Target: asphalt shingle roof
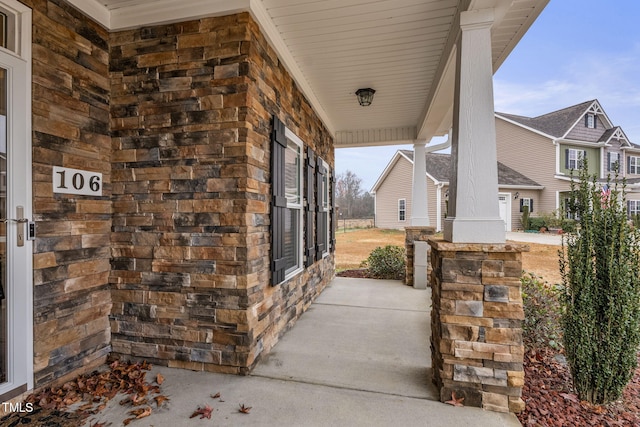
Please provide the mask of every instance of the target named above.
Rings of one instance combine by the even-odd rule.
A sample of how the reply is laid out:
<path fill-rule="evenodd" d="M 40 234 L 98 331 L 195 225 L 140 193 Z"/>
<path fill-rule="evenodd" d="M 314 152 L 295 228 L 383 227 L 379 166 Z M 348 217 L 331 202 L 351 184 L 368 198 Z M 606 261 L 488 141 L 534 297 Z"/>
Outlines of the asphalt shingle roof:
<path fill-rule="evenodd" d="M 451 171 L 451 154 L 430 153 L 426 153 L 426 165 L 427 173 L 439 181 L 448 183 Z M 499 162 L 497 162 L 498 170 L 498 185 L 527 186 L 540 186 L 540 184 Z M 404 155 L 412 161 L 414 152 L 410 150 L 400 150 Z"/>
<path fill-rule="evenodd" d="M 591 100 L 579 104 L 532 118 L 510 114 L 497 112 L 499 115 L 536 130 L 557 138 L 564 136 L 595 100 Z"/>

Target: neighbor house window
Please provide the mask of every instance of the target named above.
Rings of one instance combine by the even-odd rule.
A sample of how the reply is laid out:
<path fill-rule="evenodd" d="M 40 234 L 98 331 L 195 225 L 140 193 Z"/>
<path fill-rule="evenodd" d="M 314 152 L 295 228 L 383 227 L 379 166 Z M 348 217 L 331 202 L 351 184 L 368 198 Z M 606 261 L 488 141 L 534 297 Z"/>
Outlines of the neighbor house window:
<path fill-rule="evenodd" d="M 619 157 L 620 157 L 619 153 L 609 152 L 607 155 L 608 159 L 607 166 L 607 171 L 619 171 Z"/>
<path fill-rule="evenodd" d="M 640 174 L 640 157 L 634 156 L 629 156 L 628 159 L 628 164 L 627 173 L 632 174 Z"/>
<path fill-rule="evenodd" d="M 529 213 L 533 212 L 533 199 L 529 198 L 521 198 L 520 201 L 520 212 L 523 212 L 525 206 L 529 208 Z"/>
<path fill-rule="evenodd" d="M 628 217 L 630 218 L 636 215 L 640 214 L 640 200 L 628 200 L 627 203 L 628 213 Z"/>
<path fill-rule="evenodd" d="M 406 219 L 406 199 L 399 199 L 398 202 L 398 220 L 401 221 L 405 221 Z"/>
<path fill-rule="evenodd" d="M 577 200 L 573 199 L 566 197 L 563 202 L 563 209 L 565 218 L 570 219 L 578 220 L 579 216 L 577 212 L 576 201 Z"/>
<path fill-rule="evenodd" d="M 586 158 L 587 154 L 586 150 L 570 149 L 566 149 L 565 152 L 566 156 L 565 167 L 567 169 L 578 169 L 582 168 L 583 164 L 583 160 Z"/>
<path fill-rule="evenodd" d="M 596 128 L 596 118 L 594 114 L 590 113 L 586 115 L 586 123 L 585 123 L 587 128 L 594 129 Z"/>
<path fill-rule="evenodd" d="M 303 142 L 285 126 L 284 122 L 274 116 L 273 125 L 271 151 L 271 187 L 272 191 L 271 210 L 271 258 L 270 269 L 272 274 L 271 285 L 277 285 L 301 271 L 303 267 L 303 173 Z"/>

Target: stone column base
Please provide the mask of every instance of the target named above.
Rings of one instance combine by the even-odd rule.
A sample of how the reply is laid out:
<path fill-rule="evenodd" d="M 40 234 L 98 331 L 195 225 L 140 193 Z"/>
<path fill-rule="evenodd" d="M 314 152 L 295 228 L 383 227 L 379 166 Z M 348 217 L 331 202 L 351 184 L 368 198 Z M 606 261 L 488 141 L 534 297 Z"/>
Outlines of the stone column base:
<path fill-rule="evenodd" d="M 524 318 L 520 279 L 522 272 L 521 252 L 530 250 L 527 245 L 515 244 L 471 244 L 447 242 L 430 238 L 432 271 L 431 275 L 432 303 L 431 325 L 432 329 L 431 343 L 433 370 L 433 380 L 440 392 L 440 398 L 443 402 L 451 399 L 454 392 L 457 398 L 464 397 L 464 405 L 500 412 L 520 412 L 525 408 L 521 395 L 524 382 L 522 322 Z"/>
<path fill-rule="evenodd" d="M 414 278 L 415 248 L 414 241 L 421 241 L 426 242 L 429 238 L 435 234 L 435 228 L 430 226 L 409 226 L 405 228 L 405 242 L 406 256 L 405 279 L 405 285 L 414 286 Z M 427 262 L 426 271 L 427 283 L 429 277 L 431 268 L 429 262 Z M 428 256 L 427 260 L 431 259 Z"/>

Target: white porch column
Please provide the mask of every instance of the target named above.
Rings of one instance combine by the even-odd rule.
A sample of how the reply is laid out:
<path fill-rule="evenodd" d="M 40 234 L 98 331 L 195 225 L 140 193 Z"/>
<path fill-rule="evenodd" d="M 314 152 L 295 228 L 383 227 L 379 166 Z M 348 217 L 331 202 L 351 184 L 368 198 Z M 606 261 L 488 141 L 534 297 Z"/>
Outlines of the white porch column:
<path fill-rule="evenodd" d="M 452 170 L 449 192 L 449 215 L 444 222 L 444 239 L 449 242 L 470 243 L 505 243 L 505 226 L 499 214 L 496 143 L 492 75 L 491 27 L 494 17 L 493 8 L 462 12 L 460 17 L 461 33 L 457 45 L 457 62 L 453 125 L 452 154 Z"/>
<path fill-rule="evenodd" d="M 430 226 L 428 214 L 427 186 L 426 165 L 426 152 L 425 148 L 427 141 L 414 141 L 414 148 L 413 176 L 412 191 L 412 198 L 411 221 L 411 226 Z"/>

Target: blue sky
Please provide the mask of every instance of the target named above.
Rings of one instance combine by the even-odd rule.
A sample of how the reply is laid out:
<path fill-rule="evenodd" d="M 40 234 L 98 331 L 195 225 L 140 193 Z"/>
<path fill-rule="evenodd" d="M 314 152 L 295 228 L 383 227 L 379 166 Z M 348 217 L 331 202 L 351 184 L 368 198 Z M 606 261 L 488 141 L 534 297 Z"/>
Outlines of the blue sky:
<path fill-rule="evenodd" d="M 494 76 L 494 89 L 495 107 L 497 111 L 528 116 L 535 116 L 597 98 L 613 123 L 620 126 L 632 142 L 640 145 L 640 3 L 636 0 L 551 0 L 540 16 Z M 345 149 L 336 149 L 336 172 L 341 173 L 350 170 L 363 179 L 363 189 L 369 191 L 397 149 L 412 149 L 412 145 Z"/>

